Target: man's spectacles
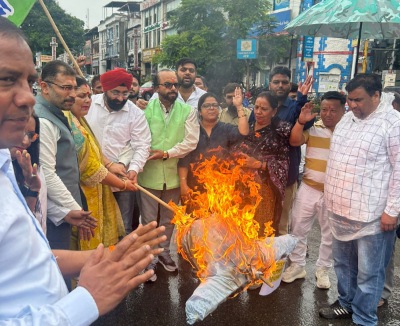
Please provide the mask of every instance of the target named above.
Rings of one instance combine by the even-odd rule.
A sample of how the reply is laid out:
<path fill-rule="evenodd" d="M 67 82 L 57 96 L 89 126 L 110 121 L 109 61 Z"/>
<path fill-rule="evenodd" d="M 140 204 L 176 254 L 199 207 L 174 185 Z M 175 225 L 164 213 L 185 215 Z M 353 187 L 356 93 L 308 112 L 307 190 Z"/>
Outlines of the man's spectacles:
<path fill-rule="evenodd" d="M 49 81 L 43 81 L 49 84 L 51 84 L 55 85 L 60 88 L 64 91 L 69 92 L 73 91 L 77 91 L 78 87 L 77 86 L 67 85 L 60 85 L 56 83 Z"/>
<path fill-rule="evenodd" d="M 25 132 L 25 136 L 29 138 L 28 139 L 32 142 L 34 142 L 39 138 L 39 134 L 38 134 L 34 132 Z"/>
<path fill-rule="evenodd" d="M 287 80 L 274 80 L 270 82 L 273 84 L 276 85 L 282 84 L 283 85 L 287 85 L 291 82 Z"/>
<path fill-rule="evenodd" d="M 128 98 L 128 97 L 130 93 L 128 92 L 122 92 L 114 90 L 112 91 L 110 91 L 113 96 L 118 97 L 122 96 L 124 98 Z"/>
<path fill-rule="evenodd" d="M 231 100 L 234 98 L 234 95 L 226 95 L 225 98 Z"/>
<path fill-rule="evenodd" d="M 205 103 L 207 104 L 203 104 L 201 107 L 205 109 L 209 109 L 213 108 L 215 109 L 219 109 L 219 104 L 217 103 Z"/>
<path fill-rule="evenodd" d="M 181 85 L 178 83 L 174 83 L 166 82 L 164 83 L 160 83 L 159 86 L 163 86 L 168 89 L 172 89 L 172 87 L 178 88 Z"/>

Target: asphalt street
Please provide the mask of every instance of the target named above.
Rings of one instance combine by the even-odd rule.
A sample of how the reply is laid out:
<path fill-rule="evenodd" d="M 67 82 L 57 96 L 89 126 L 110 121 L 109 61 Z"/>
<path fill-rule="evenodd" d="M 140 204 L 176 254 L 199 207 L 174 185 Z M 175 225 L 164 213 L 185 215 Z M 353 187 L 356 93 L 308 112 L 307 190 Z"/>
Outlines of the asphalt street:
<path fill-rule="evenodd" d="M 314 226 L 309 241 L 309 256 L 306 268 L 307 274 L 305 279 L 296 281 L 290 284 L 282 284 L 277 290 L 268 296 L 259 296 L 259 289 L 243 292 L 233 299 L 229 299 L 223 303 L 212 313 L 202 321 L 194 324 L 200 326 L 219 326 L 223 325 L 238 326 L 264 326 L 268 325 L 297 326 L 342 326 L 351 325 L 351 320 L 342 320 L 328 321 L 317 316 L 319 307 L 332 303 L 336 300 L 337 296 L 335 273 L 331 271 L 330 275 L 332 286 L 330 290 L 321 290 L 316 287 L 315 272 L 315 263 L 317 259 L 320 233 L 318 226 Z M 186 325 L 185 302 L 192 294 L 199 282 L 192 274 L 190 265 L 174 252 L 173 259 L 178 262 L 179 272 L 169 273 L 160 265 L 157 271 L 158 278 L 156 282 L 143 284 L 129 295 L 119 306 L 107 315 L 100 318 L 94 325 L 99 326 L 131 325 L 150 326 L 174 326 Z M 397 241 L 396 250 L 395 273 L 395 290 L 388 304 L 378 309 L 379 325 L 391 326 L 400 325 L 400 241 Z"/>

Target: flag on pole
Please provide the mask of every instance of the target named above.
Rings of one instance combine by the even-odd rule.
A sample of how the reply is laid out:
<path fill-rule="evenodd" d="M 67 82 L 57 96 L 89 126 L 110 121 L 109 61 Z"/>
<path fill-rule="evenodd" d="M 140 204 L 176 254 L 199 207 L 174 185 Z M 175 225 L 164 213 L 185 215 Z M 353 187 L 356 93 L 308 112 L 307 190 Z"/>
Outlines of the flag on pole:
<path fill-rule="evenodd" d="M 14 23 L 15 25 L 20 26 L 32 8 L 36 0 L 0 0 L 0 16 L 4 16 Z"/>

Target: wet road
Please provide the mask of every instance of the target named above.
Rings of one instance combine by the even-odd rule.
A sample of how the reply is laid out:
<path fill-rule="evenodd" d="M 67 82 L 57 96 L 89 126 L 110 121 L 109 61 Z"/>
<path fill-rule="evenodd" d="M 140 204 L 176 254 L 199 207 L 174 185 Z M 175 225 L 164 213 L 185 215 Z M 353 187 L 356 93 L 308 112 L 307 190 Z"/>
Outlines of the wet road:
<path fill-rule="evenodd" d="M 203 321 L 194 324 L 200 326 L 219 326 L 224 325 L 237 326 L 263 326 L 267 325 L 298 326 L 342 326 L 351 325 L 351 320 L 342 320 L 330 321 L 322 319 L 318 316 L 318 308 L 323 305 L 332 303 L 337 299 L 336 280 L 334 272 L 330 273 L 332 287 L 328 290 L 317 289 L 314 274 L 314 266 L 317 259 L 319 242 L 319 229 L 315 225 L 309 240 L 309 256 L 306 267 L 307 273 L 306 279 L 298 280 L 290 284 L 282 284 L 277 290 L 268 296 L 259 296 L 259 290 L 244 292 L 235 297 L 223 303 Z M 179 272 L 172 273 L 166 272 L 160 264 L 157 272 L 158 280 L 154 283 L 142 285 L 128 296 L 117 308 L 107 315 L 100 318 L 94 325 L 99 326 L 124 325 L 165 326 L 186 325 L 185 303 L 200 282 L 191 274 L 191 266 L 176 254 L 172 257 L 178 262 Z M 400 241 L 397 241 L 396 249 L 395 274 L 395 290 L 387 305 L 378 310 L 379 325 L 400 325 Z"/>

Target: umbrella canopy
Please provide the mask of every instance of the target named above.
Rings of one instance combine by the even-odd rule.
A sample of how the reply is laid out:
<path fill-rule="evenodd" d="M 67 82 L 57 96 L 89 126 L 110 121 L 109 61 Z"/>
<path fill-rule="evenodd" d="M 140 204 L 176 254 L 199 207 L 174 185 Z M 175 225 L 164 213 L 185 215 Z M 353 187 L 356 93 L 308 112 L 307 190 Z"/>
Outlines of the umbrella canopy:
<path fill-rule="evenodd" d="M 389 39 L 400 38 L 400 1 L 396 0 L 323 0 L 302 13 L 288 24 L 285 29 L 291 34 L 310 36 L 321 36 L 354 39 Z"/>

